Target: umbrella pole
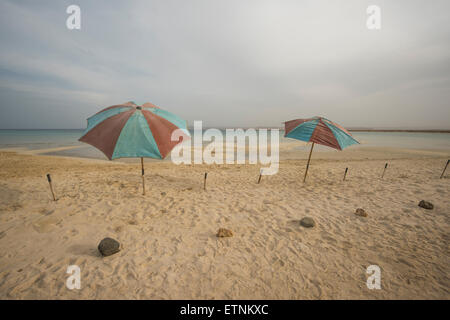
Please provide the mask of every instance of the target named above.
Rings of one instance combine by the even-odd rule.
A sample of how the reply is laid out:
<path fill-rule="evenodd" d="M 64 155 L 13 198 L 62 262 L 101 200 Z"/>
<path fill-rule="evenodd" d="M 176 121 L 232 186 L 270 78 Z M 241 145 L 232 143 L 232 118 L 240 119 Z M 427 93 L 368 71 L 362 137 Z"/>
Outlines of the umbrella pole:
<path fill-rule="evenodd" d="M 145 194 L 145 186 L 144 171 L 144 164 L 143 157 L 141 157 L 141 161 L 142 177 L 143 193 L 144 196 Z"/>
<path fill-rule="evenodd" d="M 305 173 L 303 182 L 307 181 L 306 180 L 307 175 L 310 163 L 310 161 L 314 145 L 314 142 L 312 142 L 311 148 L 307 164 Z"/>

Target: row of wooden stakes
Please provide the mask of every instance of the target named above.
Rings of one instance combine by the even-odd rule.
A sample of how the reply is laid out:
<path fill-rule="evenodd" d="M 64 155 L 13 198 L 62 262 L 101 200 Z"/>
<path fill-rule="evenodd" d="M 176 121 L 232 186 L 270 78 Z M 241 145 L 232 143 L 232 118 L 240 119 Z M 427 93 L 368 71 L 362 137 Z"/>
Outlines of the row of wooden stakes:
<path fill-rule="evenodd" d="M 448 165 L 450 161 L 450 159 L 449 159 L 446 164 L 442 173 L 440 177 L 440 180 L 443 177 Z M 383 178 L 386 170 L 388 166 L 388 162 L 387 164 L 386 162 L 382 173 L 381 178 Z M 347 168 L 346 166 L 343 178 L 343 181 L 345 181 L 348 170 L 348 166 Z M 261 180 L 262 176 L 262 173 L 260 173 L 257 184 L 259 184 Z M 207 174 L 205 172 L 205 184 L 203 185 L 206 185 L 206 176 Z"/>
<path fill-rule="evenodd" d="M 57 200 L 53 189 L 52 182 L 50 174 L 47 174 L 47 178 L 49 185 L 51 193 L 52 193 L 53 199 L 55 201 Z M 450 163 L 450 159 L 449 159 L 446 164 L 442 173 L 439 179 L 443 178 L 444 175 L 449 163 Z M 208 173 L 206 171 L 204 175 L 204 180 L 203 189 L 206 190 L 206 185 L 207 177 Z M 384 177 L 386 170 L 388 166 L 388 162 L 387 164 L 386 162 L 381 176 L 382 179 Z M 344 171 L 343 181 L 345 181 L 348 170 L 348 166 Z M 262 173 L 261 171 L 258 179 L 257 184 L 260 184 L 262 177 Z M 144 177 L 144 169 L 142 169 L 142 177 Z M 144 194 L 145 196 L 145 192 L 144 190 Z"/>

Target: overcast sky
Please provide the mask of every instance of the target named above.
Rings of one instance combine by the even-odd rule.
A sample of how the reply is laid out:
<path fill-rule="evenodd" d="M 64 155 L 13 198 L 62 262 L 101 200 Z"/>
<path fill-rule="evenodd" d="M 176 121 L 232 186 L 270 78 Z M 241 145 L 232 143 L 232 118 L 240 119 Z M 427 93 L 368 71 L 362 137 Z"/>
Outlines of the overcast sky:
<path fill-rule="evenodd" d="M 104 107 L 132 100 L 138 103 L 151 102 L 184 118 L 191 124 L 195 120 L 203 120 L 205 126 L 227 127 L 278 126 L 285 120 L 321 115 L 349 127 L 450 128 L 450 1 L 380 0 L 292 0 L 264 0 L 90 1 L 0 0 L 0 128 L 85 128 L 87 117 Z M 75 3 L 81 7 L 81 30 L 68 30 L 66 26 L 66 7 Z M 371 3 L 381 7 L 381 31 L 368 30 L 366 9 Z"/>

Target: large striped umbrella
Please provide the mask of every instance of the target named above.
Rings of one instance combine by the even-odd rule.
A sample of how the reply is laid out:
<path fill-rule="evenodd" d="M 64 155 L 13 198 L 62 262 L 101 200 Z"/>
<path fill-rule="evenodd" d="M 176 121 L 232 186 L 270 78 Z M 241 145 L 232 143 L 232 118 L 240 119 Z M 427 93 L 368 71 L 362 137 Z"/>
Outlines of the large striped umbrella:
<path fill-rule="evenodd" d="M 304 182 L 305 182 L 314 145 L 316 143 L 330 147 L 339 150 L 341 150 L 353 144 L 358 144 L 359 142 L 353 138 L 351 134 L 343 127 L 325 118 L 316 116 L 308 119 L 296 119 L 285 122 L 285 137 L 292 138 L 312 143 L 310 152 L 304 177 Z"/>
<path fill-rule="evenodd" d="M 111 106 L 104 109 L 87 119 L 87 127 L 79 141 L 87 143 L 95 147 L 104 153 L 109 160 L 120 158 L 141 157 L 143 188 L 143 194 L 145 194 L 144 173 L 143 157 L 160 159 L 164 159 L 177 144 L 190 137 L 187 127 L 186 121 L 173 114 L 147 102 L 140 107 L 133 102 L 128 102 L 123 104 Z M 181 129 L 178 141 L 171 141 L 172 134 L 176 129 Z"/>

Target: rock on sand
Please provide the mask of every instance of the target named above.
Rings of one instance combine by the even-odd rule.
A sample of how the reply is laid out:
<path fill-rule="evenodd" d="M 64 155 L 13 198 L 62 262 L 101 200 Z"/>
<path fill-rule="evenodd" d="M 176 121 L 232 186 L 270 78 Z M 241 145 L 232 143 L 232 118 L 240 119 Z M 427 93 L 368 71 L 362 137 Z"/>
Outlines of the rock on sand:
<path fill-rule="evenodd" d="M 103 256 L 109 256 L 116 253 L 120 251 L 120 243 L 117 241 L 111 238 L 105 238 L 98 244 L 98 249 Z"/>

